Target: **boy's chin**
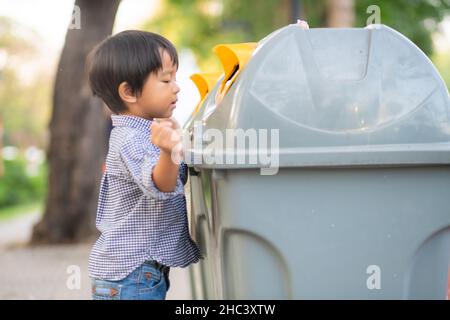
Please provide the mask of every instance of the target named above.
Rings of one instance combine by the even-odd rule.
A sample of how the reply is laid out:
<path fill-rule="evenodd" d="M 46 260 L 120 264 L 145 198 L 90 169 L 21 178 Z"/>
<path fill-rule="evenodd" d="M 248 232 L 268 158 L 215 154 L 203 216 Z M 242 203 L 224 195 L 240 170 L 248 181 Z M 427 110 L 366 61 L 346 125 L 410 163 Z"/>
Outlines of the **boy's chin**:
<path fill-rule="evenodd" d="M 160 118 L 168 118 L 172 117 L 173 113 L 173 111 L 168 111 L 165 115 Z"/>
<path fill-rule="evenodd" d="M 165 113 L 155 114 L 152 115 L 152 118 L 163 119 L 172 117 L 173 113 L 172 111 L 169 111 Z"/>

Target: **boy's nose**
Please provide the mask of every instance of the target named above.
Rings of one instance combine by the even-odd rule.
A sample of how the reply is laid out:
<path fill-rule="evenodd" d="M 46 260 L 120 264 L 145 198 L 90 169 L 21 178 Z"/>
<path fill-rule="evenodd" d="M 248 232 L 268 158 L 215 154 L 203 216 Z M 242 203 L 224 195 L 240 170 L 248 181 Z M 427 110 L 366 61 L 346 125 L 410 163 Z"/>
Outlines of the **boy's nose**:
<path fill-rule="evenodd" d="M 178 93 L 180 90 L 180 88 L 176 82 L 174 87 L 175 93 Z"/>

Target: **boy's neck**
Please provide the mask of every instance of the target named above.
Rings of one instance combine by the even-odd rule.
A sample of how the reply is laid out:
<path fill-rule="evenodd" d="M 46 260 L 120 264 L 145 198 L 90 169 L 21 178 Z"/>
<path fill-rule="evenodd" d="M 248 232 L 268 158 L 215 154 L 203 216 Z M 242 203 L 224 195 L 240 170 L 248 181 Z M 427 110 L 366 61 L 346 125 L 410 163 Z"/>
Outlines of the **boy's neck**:
<path fill-rule="evenodd" d="M 128 110 L 126 111 L 124 111 L 118 114 L 121 115 L 133 116 L 141 118 L 148 120 L 153 120 L 153 117 L 149 117 L 144 115 L 142 115 L 132 112 Z"/>

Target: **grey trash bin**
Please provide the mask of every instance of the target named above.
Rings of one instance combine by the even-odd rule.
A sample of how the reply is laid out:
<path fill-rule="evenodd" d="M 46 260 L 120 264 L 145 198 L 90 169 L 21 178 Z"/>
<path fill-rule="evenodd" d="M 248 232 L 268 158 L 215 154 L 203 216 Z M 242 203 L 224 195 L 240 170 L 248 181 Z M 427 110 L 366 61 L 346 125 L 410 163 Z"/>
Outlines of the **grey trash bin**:
<path fill-rule="evenodd" d="M 194 145 L 186 154 L 190 169 L 190 215 L 191 231 L 206 258 L 191 269 L 195 299 L 445 299 L 450 258 L 450 101 L 447 88 L 429 59 L 408 39 L 386 26 L 375 25 L 361 29 L 303 29 L 290 24 L 261 40 L 245 66 L 237 66 L 230 76 L 237 76 L 231 84 L 226 75 L 218 81 L 186 128 Z M 262 163 L 212 163 L 203 161 L 206 152 L 204 134 L 212 128 L 226 136 L 226 129 L 277 130 L 279 135 L 278 172 L 262 175 Z M 248 156 L 256 151 L 248 147 L 242 150 Z M 201 133 L 197 135 L 194 123 L 197 119 Z M 230 152 L 224 148 L 215 152 Z"/>

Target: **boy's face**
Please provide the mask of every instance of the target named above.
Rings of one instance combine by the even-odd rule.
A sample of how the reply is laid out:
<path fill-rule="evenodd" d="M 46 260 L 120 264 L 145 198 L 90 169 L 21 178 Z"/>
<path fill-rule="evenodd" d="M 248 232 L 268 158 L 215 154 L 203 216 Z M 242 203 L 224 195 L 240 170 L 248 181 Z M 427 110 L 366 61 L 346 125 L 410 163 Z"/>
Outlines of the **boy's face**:
<path fill-rule="evenodd" d="M 146 118 L 167 118 L 171 117 L 177 101 L 177 95 L 180 89 L 176 83 L 176 79 L 177 65 L 174 65 L 168 53 L 163 50 L 162 57 L 162 69 L 155 73 L 149 75 L 144 84 L 141 94 L 137 97 L 136 106 L 136 113 Z"/>

